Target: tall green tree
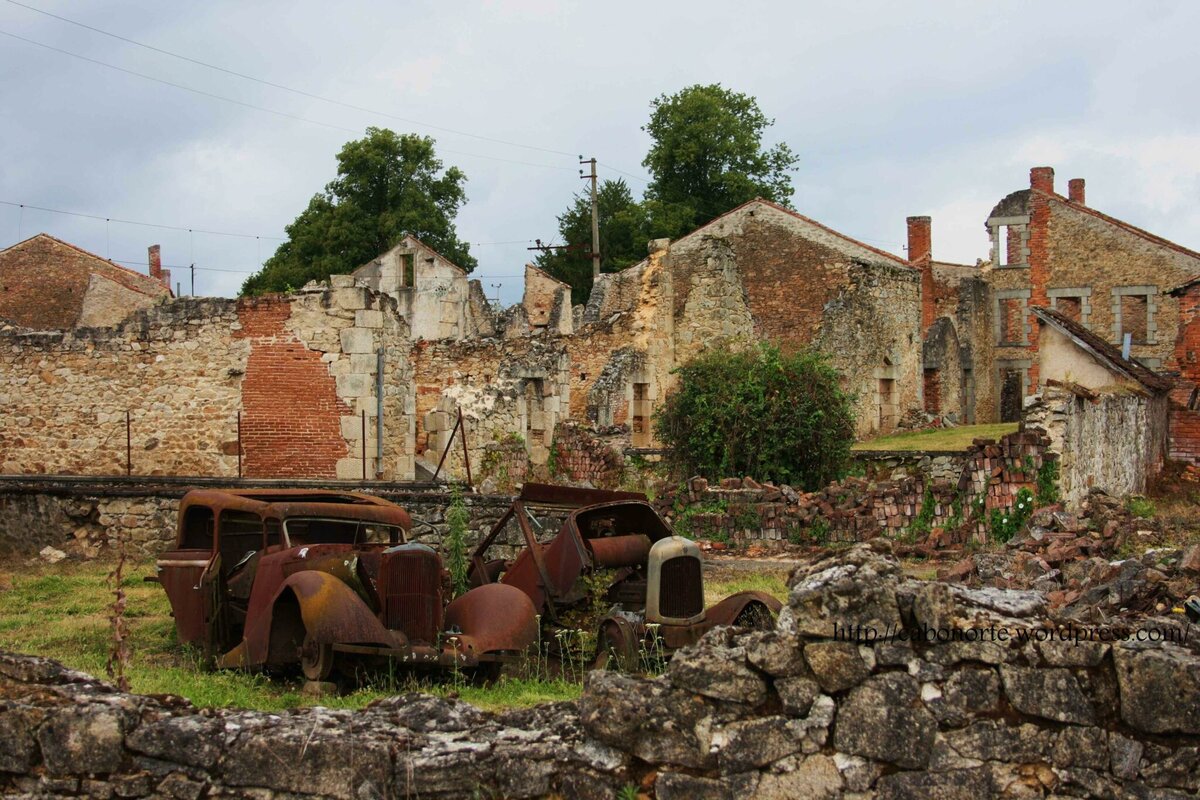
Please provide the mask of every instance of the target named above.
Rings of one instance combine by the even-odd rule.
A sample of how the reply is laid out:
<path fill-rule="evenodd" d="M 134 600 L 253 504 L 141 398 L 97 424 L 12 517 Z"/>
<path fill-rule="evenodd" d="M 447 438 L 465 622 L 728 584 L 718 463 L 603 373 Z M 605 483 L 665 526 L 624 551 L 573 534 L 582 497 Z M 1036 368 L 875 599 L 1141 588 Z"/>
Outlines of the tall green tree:
<path fill-rule="evenodd" d="M 309 201 L 307 208 L 286 228 L 288 238 L 262 267 L 242 285 L 242 294 L 247 295 L 298 288 L 311 280 L 349 272 L 395 245 L 406 234 L 414 235 L 468 272 L 478 265 L 467 244 L 459 240 L 453 223 L 458 211 L 466 201 L 464 186 L 467 177 L 456 167 L 445 168 L 436 156 L 433 138 L 370 127 L 363 138 L 346 143 L 338 154 L 338 176 Z"/>
<path fill-rule="evenodd" d="M 775 121 L 764 116 L 755 98 L 716 85 L 694 85 L 671 95 L 663 95 L 653 101 L 650 121 L 643 128 L 653 140 L 643 164 L 653 178 L 644 195 L 653 235 L 675 238 L 758 196 L 788 206 L 793 190 L 789 173 L 799 161 L 784 142 L 765 150 L 762 136 Z"/>
<path fill-rule="evenodd" d="M 645 209 L 634 199 L 624 180 L 604 180 L 597 188 L 601 272 L 618 272 L 645 258 L 648 238 Z M 576 194 L 571 205 L 558 219 L 559 239 L 570 248 L 539 253 L 534 264 L 572 287 L 572 304 L 585 304 L 590 294 L 592 283 L 590 191 Z"/>

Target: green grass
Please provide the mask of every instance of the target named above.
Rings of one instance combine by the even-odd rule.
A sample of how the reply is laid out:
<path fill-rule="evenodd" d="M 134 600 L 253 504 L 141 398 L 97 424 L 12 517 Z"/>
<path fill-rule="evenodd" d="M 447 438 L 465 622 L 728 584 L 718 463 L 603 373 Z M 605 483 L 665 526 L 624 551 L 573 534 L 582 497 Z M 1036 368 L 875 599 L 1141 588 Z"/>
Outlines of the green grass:
<path fill-rule="evenodd" d="M 510 668 L 497 683 L 487 687 L 473 687 L 454 674 L 418 679 L 406 673 L 372 676 L 358 689 L 344 696 L 315 698 L 301 694 L 301 681 L 275 678 L 259 673 L 205 670 L 197 653 L 177 643 L 166 595 L 159 584 L 142 582 L 142 577 L 154 573 L 152 564 L 127 565 L 123 586 L 126 593 L 130 659 L 126 674 L 135 693 L 180 695 L 200 707 L 227 707 L 278 710 L 315 704 L 340 708 L 361 708 L 376 700 L 412 690 L 447 697 L 457 697 L 489 711 L 577 698 L 581 692 L 580 671 L 571 671 L 565 681 L 551 668 L 535 660 Z M 64 562 L 57 565 L 0 564 L 0 587 L 12 584 L 9 590 L 0 589 L 0 649 L 55 658 L 70 667 L 104 678 L 110 645 L 108 607 L 113 601 L 109 564 Z M 760 572 L 722 572 L 706 578 L 706 603 L 711 604 L 735 592 L 758 589 L 785 600 L 787 593 L 785 571 Z"/>
<path fill-rule="evenodd" d="M 1017 430 L 1018 423 L 998 423 L 993 424 L 965 426 L 924 431 L 900 433 L 856 443 L 851 450 L 922 451 L 951 451 L 964 450 L 970 447 L 974 439 L 980 438 L 995 439 Z"/>
<path fill-rule="evenodd" d="M 456 696 L 487 710 L 532 706 L 542 702 L 573 699 L 580 694 L 581 684 L 545 677 L 502 677 L 495 685 L 479 688 L 464 683 L 460 676 L 449 674 L 439 679 L 418 679 L 405 675 L 377 677 L 356 691 L 343 696 L 316 698 L 302 695 L 300 680 L 282 680 L 257 673 L 205 670 L 197 654 L 177 643 L 167 598 L 159 584 L 144 583 L 141 578 L 154 572 L 151 564 L 128 566 L 124 586 L 127 597 L 130 661 L 126 673 L 134 693 L 181 695 L 200 707 L 230 707 L 275 710 L 315 704 L 343 708 L 362 708 L 373 701 L 407 691 L 421 691 L 442 696 Z M 11 581 L 12 589 L 0 590 L 0 649 L 54 658 L 71 667 L 104 678 L 110 645 L 110 625 L 106 609 L 114 600 L 108 575 L 112 565 L 64 563 L 52 566 L 0 565 L 0 587 Z"/>

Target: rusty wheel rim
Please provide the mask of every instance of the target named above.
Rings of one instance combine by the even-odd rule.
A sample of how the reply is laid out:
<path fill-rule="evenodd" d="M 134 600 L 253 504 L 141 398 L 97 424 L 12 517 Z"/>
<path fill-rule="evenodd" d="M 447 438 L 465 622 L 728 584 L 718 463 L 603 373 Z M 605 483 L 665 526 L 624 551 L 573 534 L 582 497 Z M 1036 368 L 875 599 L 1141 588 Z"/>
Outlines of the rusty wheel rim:
<path fill-rule="evenodd" d="M 304 642 L 300 649 L 300 658 L 301 668 L 306 678 L 311 681 L 324 681 L 331 675 L 333 666 L 333 652 L 332 645 L 319 643 L 314 640 L 310 634 L 306 633 Z"/>

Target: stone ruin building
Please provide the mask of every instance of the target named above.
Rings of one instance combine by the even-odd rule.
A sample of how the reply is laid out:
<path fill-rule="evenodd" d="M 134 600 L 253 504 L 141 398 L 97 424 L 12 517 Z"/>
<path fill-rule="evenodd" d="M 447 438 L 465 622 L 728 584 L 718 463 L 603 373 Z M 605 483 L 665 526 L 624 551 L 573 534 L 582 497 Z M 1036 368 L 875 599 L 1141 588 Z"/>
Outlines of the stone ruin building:
<path fill-rule="evenodd" d="M 861 439 L 931 415 L 962 424 L 1014 420 L 1047 383 L 1043 328 L 1062 329 L 1064 319 L 1091 335 L 1088 341 L 1061 331 L 1052 354 L 1074 349 L 1053 381 L 1087 388 L 1088 358 L 1107 365 L 1094 343 L 1129 349 L 1117 356 L 1170 379 L 1170 422 L 1160 426 L 1172 458 L 1200 459 L 1199 324 L 1200 255 L 1086 206 L 1083 180 L 1071 180 L 1067 197 L 1055 193 L 1052 168 L 1031 169 L 1030 186 L 1001 199 L 985 221 L 993 243 L 989 259 L 967 266 L 934 260 L 930 218 L 909 217 L 907 259 L 884 252 L 763 199 L 748 202 L 676 241 L 653 240 L 646 259 L 621 273 L 600 275 L 587 306 L 570 307 L 570 287 L 529 265 L 521 304 L 500 310 L 486 300 L 479 282 L 411 235 L 355 272 L 289 294 L 240 299 L 172 297 L 152 247 L 149 279 L 41 234 L 0 253 L 0 442 L 0 473 L 189 475 L 409 481 L 429 478 L 446 452 L 442 474 L 464 476 L 463 445 L 450 441 L 461 412 L 467 432 L 465 451 L 476 471 L 518 482 L 533 470 L 593 482 L 625 454 L 654 452 L 653 415 L 674 383 L 673 369 L 706 350 L 768 340 L 785 349 L 812 347 L 828 355 L 854 399 Z"/>

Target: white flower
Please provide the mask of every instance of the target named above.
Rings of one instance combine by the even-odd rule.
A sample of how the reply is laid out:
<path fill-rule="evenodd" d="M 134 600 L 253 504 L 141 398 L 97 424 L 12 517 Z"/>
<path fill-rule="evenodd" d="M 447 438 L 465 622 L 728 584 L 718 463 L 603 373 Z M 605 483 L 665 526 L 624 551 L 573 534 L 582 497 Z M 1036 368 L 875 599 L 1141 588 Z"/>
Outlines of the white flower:
<path fill-rule="evenodd" d="M 1007 524 L 1009 520 L 1008 519 L 1007 517 L 1006 517 L 1002 519 L 1003 524 Z"/>

